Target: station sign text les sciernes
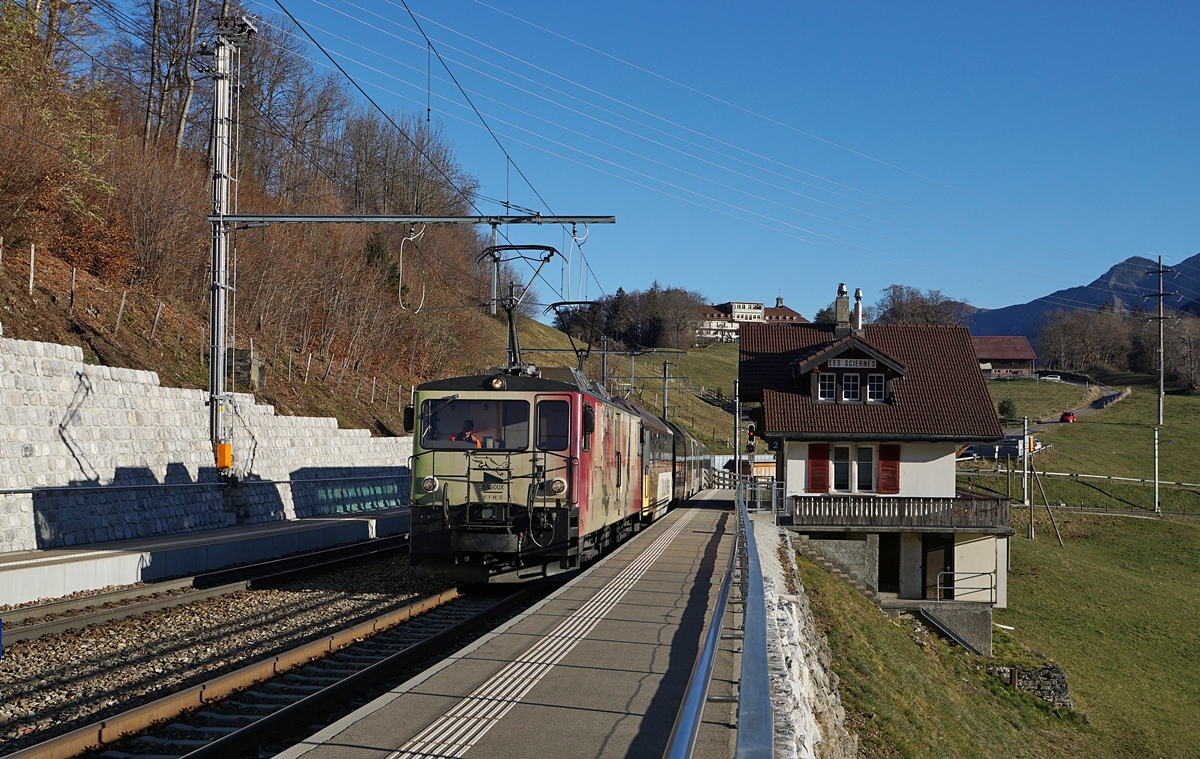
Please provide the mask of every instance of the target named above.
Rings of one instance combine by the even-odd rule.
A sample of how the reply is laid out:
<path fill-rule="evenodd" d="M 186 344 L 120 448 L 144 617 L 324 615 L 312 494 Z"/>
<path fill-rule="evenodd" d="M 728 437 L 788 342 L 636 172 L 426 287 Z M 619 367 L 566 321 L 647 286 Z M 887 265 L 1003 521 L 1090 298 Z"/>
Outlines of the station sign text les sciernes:
<path fill-rule="evenodd" d="M 860 369 L 872 369 L 876 368 L 877 362 L 873 359 L 841 359 L 835 358 L 828 361 L 828 367 L 833 368 Z"/>

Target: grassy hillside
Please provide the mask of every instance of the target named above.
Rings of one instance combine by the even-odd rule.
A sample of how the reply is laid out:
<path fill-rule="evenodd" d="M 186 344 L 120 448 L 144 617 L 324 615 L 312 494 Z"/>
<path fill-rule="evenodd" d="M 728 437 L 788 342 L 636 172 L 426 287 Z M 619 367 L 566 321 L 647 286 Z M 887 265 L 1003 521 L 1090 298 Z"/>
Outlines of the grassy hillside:
<path fill-rule="evenodd" d="M 1058 711 L 1033 697 L 1016 692 L 985 672 L 985 667 L 1014 660 L 1012 656 L 986 661 L 946 642 L 908 621 L 889 618 L 842 582 L 798 556 L 799 571 L 815 615 L 831 646 L 834 670 L 841 679 L 840 692 L 847 715 L 848 727 L 858 734 L 863 759 L 946 757 L 1045 757 L 1096 756 L 1083 749 L 1093 743 L 1089 729 L 1077 715 Z M 1016 653 L 1017 662 L 1029 666 L 1034 658 L 1009 640 L 1003 647 Z"/>
<path fill-rule="evenodd" d="M 1009 587 L 1009 609 L 996 611 L 997 621 L 1016 627 L 1015 634 L 1024 642 L 1064 665 L 1077 708 L 1088 715 L 1090 725 L 1083 755 L 1119 757 L 1200 757 L 1194 719 L 1200 714 L 1200 679 L 1195 672 L 1200 656 L 1200 525 L 1147 519 L 1059 514 L 1066 548 L 1059 548 L 1044 511 L 1034 517 L 1039 540 L 1013 539 Z M 1014 523 L 1018 535 L 1025 535 L 1026 518 L 1019 514 Z"/>
<path fill-rule="evenodd" d="M 668 393 L 670 420 L 689 430 L 716 453 L 732 453 L 733 415 L 697 397 L 704 390 L 720 389 L 724 397 L 730 397 L 737 372 L 737 345 L 721 344 L 677 354 L 648 355 L 635 358 L 636 379 L 634 383 L 634 397 L 648 408 L 662 412 L 662 372 L 664 359 L 673 362 L 668 368 L 670 376 L 679 378 L 670 381 Z M 609 366 L 610 374 L 628 384 L 629 360 L 623 357 L 610 357 Z"/>
<path fill-rule="evenodd" d="M 987 383 L 993 402 L 997 405 L 1005 399 L 1015 402 L 1017 416 L 1027 416 L 1033 421 L 1056 419 L 1065 411 L 1083 409 L 1101 396 L 1098 389 L 1090 389 L 1067 383 L 1047 382 L 1029 379 L 989 380 Z"/>
<path fill-rule="evenodd" d="M 732 397 L 734 380 L 738 377 L 738 356 L 739 346 L 734 343 L 722 343 L 691 351 L 678 359 L 679 366 L 673 370 L 689 378 L 688 384 L 698 390 L 719 391 L 725 397 Z"/>
<path fill-rule="evenodd" d="M 1131 518 L 1069 515 L 1063 525 L 1066 548 L 1057 546 L 1044 513 L 1037 517 L 1039 540 L 1013 539 L 1008 609 L 996 611 L 996 621 L 1016 628 L 1012 634 L 996 629 L 996 656 L 989 662 L 915 628 L 911 622 L 889 619 L 838 580 L 801 558 L 801 575 L 831 647 L 849 722 L 861 737 L 863 757 L 1181 757 L 1200 756 L 1200 745 L 1195 741 L 1194 718 L 1200 711 L 1200 679 L 1194 673 L 1200 652 L 1200 526 Z M 1013 692 L 982 670 L 998 664 L 1039 665 L 1039 653 L 1063 665 L 1076 703 L 1076 715 L 1059 713 L 1029 696 Z M 1024 535 L 1025 523 L 1018 518 L 1017 535 Z"/>
<path fill-rule="evenodd" d="M 1099 480 L 1066 481 L 1046 478 L 1042 483 L 1051 502 L 1118 509 L 1153 508 L 1153 430 L 1157 417 L 1157 377 L 1123 373 L 1100 377 L 1109 386 L 1133 388 L 1130 396 L 1100 412 L 1083 416 L 1074 424 L 1057 424 L 1036 435 L 1052 448 L 1033 457 L 1038 470 L 1147 479 L 1148 486 Z M 1166 483 L 1185 482 L 1200 484 L 1200 398 L 1169 389 L 1164 402 L 1164 425 L 1160 431 L 1160 479 Z M 1032 407 L 1050 407 L 1062 400 L 1066 388 L 1056 383 L 1034 383 L 1025 381 L 998 384 L 1022 386 L 1024 401 Z M 1200 512 L 1200 488 L 1182 488 L 1169 484 L 1160 488 L 1161 502 L 1165 510 Z M 974 485 L 1007 495 L 1006 481 L 1001 478 L 973 477 Z M 1016 475 L 1012 491 L 1014 498 L 1021 498 L 1019 479 Z M 1034 483 L 1032 490 L 1035 501 L 1042 504 L 1042 493 Z M 1001 393 L 992 385 L 993 399 Z"/>
<path fill-rule="evenodd" d="M 1140 478 L 1153 476 L 1153 429 L 1157 420 L 1157 377 L 1122 373 L 1100 377 L 1104 383 L 1116 387 L 1131 387 L 1133 391 L 1129 397 L 1102 412 L 1084 417 L 1074 424 L 1060 425 L 1040 436 L 1055 447 L 1043 460 L 1039 455 L 1039 469 L 1089 473 Z M 1164 404 L 1164 425 L 1160 432 L 1160 471 L 1163 479 L 1200 483 L 1200 396 L 1184 395 L 1169 387 Z"/>

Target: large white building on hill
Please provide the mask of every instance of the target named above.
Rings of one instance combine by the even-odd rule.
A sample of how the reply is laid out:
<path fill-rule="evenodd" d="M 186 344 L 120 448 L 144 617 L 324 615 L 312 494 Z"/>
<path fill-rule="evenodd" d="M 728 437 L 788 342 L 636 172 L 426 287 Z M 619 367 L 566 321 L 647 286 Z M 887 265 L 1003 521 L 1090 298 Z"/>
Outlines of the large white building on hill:
<path fill-rule="evenodd" d="M 782 297 L 777 297 L 775 307 L 766 307 L 760 302 L 728 302 L 701 307 L 696 341 L 701 344 L 712 342 L 738 342 L 741 323 L 808 323 L 806 319 L 799 313 L 784 305 Z"/>

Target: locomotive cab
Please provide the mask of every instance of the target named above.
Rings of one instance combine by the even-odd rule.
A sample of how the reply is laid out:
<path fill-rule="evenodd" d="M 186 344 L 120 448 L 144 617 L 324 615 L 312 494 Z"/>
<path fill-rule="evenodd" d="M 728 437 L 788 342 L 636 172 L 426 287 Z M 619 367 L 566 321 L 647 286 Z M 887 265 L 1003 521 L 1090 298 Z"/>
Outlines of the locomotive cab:
<path fill-rule="evenodd" d="M 536 377 L 498 375 L 431 382 L 418 388 L 414 405 L 414 451 L 412 463 L 411 561 L 425 573 L 454 580 L 482 582 L 550 575 L 579 566 L 579 462 L 587 437 L 581 433 L 595 422 L 577 387 Z"/>

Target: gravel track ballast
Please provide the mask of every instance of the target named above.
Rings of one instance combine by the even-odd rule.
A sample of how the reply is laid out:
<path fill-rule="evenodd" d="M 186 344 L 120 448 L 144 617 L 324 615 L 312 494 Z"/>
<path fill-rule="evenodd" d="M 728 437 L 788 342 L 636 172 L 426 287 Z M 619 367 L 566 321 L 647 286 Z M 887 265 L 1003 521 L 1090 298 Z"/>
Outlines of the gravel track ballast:
<path fill-rule="evenodd" d="M 5 650 L 0 666 L 0 756 L 206 680 L 403 606 L 416 597 L 444 590 L 448 585 L 419 577 L 409 565 L 407 555 L 398 555 L 287 583 L 277 589 L 251 590 L 114 622 L 15 644 Z"/>

